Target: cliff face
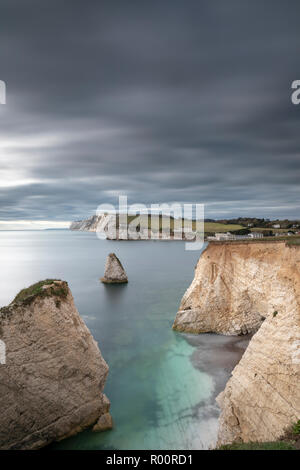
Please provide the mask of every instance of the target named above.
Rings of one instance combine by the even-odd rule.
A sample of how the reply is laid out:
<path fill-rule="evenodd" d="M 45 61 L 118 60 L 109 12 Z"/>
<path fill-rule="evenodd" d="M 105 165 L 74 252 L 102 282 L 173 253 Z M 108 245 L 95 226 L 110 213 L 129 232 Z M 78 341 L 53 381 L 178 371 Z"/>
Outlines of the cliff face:
<path fill-rule="evenodd" d="M 97 228 L 97 227 L 100 222 L 105 216 L 99 216 L 95 215 L 85 220 L 78 221 L 72 222 L 70 226 L 70 230 L 75 231 L 89 231 L 96 232 Z"/>
<path fill-rule="evenodd" d="M 95 215 L 85 220 L 78 221 L 71 223 L 70 230 L 75 231 L 87 231 L 96 232 L 101 235 L 110 240 L 146 240 L 150 239 L 161 240 L 177 240 L 192 241 L 195 235 L 190 228 L 186 227 L 185 232 L 181 229 L 182 219 L 171 219 L 169 229 L 163 227 L 168 221 L 168 219 L 163 222 L 163 218 L 156 216 L 152 216 L 150 225 L 147 215 L 127 215 L 127 223 L 120 219 L 119 214 L 114 215 L 110 214 L 103 214 L 101 215 Z"/>
<path fill-rule="evenodd" d="M 211 244 L 202 255 L 196 268 L 194 280 L 184 296 L 173 327 L 181 331 L 204 332 L 213 332 L 236 335 L 258 330 L 252 338 L 247 349 L 240 362 L 235 368 L 229 381 L 217 400 L 221 407 L 219 431 L 219 445 L 236 441 L 271 441 L 280 437 L 288 427 L 300 418 L 300 247 L 273 242 L 268 243 L 249 243 Z"/>
<path fill-rule="evenodd" d="M 296 247 L 290 248 L 283 243 L 265 243 L 211 243 L 202 254 L 196 267 L 194 280 L 184 295 L 174 323 L 174 329 L 181 331 L 196 333 L 213 332 L 229 335 L 237 335 L 255 332 L 267 316 L 272 315 L 274 311 L 281 311 L 285 304 L 287 296 L 293 292 L 295 282 L 299 275 L 300 250 Z"/>
<path fill-rule="evenodd" d="M 6 346 L 6 364 L 0 365 L 0 400 L 1 404 L 0 425 L 0 449 L 33 449 L 42 447 L 55 440 L 59 440 L 74 434 L 91 425 L 108 412 L 109 402 L 102 392 L 108 372 L 108 367 L 101 354 L 96 342 L 80 317 L 74 303 L 72 295 L 65 281 L 44 281 L 20 293 L 11 305 L 0 310 L 0 337 Z"/>

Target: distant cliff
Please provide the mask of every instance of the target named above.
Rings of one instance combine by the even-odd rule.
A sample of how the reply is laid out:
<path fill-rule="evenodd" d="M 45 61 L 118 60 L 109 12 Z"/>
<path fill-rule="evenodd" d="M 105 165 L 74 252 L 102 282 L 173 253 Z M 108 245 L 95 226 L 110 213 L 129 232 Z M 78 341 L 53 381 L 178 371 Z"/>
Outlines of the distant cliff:
<path fill-rule="evenodd" d="M 288 245 L 284 242 L 264 242 L 242 243 L 211 243 L 201 256 L 196 268 L 194 280 L 183 298 L 173 326 L 175 330 L 195 333 L 214 332 L 229 335 L 237 335 L 256 332 L 240 362 L 235 368 L 229 381 L 217 400 L 221 407 L 219 431 L 219 445 L 238 441 L 270 441 L 278 439 L 293 423 L 300 419 L 300 247 Z"/>
<path fill-rule="evenodd" d="M 108 372 L 108 367 L 102 356 L 97 344 L 78 313 L 66 281 L 47 280 L 36 284 L 20 292 L 13 302 L 7 307 L 0 309 L 0 337 L 6 347 L 6 364 L 0 364 L 0 401 L 2 405 L 0 417 L 0 449 L 35 449 L 77 433 L 89 426 L 97 423 L 96 429 L 103 428 L 102 420 L 108 415 L 109 401 L 102 392 Z"/>
<path fill-rule="evenodd" d="M 104 216 L 99 216 L 95 215 L 85 220 L 77 221 L 72 222 L 70 226 L 70 230 L 77 231 L 75 230 L 82 231 L 90 231 L 95 232 L 99 223 Z"/>
<path fill-rule="evenodd" d="M 105 238 L 112 240 L 134 240 L 161 239 L 165 240 L 174 239 L 191 240 L 190 236 L 194 235 L 192 231 L 195 222 L 189 221 L 190 226 L 186 225 L 184 229 L 184 220 L 158 215 L 152 215 L 151 217 L 147 215 L 127 215 L 124 223 L 124 215 L 101 214 L 92 216 L 87 219 L 71 223 L 70 230 L 75 231 L 84 231 L 97 232 L 105 236 Z M 165 227 L 168 222 L 168 228 Z"/>

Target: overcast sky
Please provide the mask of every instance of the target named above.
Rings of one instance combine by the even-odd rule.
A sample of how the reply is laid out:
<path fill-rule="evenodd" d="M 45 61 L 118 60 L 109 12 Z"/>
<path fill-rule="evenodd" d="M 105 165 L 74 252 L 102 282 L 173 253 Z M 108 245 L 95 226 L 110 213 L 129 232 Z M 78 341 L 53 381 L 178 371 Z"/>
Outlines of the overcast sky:
<path fill-rule="evenodd" d="M 206 204 L 206 217 L 258 216 L 299 218 L 300 140 L 300 107 L 291 103 L 291 82 L 300 78 L 300 1 L 226 0 L 0 0 L 0 78 L 7 84 L 7 105 L 0 105 L 0 220 L 8 227 L 28 221 L 70 221 L 90 216 L 101 203 L 117 203 L 118 194 L 127 194 L 130 203 L 194 202 Z"/>

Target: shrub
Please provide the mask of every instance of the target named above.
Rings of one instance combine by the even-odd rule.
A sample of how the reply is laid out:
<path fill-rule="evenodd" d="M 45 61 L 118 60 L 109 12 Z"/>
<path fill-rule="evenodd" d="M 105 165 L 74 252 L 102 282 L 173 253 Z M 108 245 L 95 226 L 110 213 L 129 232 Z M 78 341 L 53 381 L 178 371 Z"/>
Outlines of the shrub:
<path fill-rule="evenodd" d="M 294 424 L 292 429 L 293 433 L 293 434 L 298 435 L 300 435 L 300 420 L 298 420 L 297 423 Z"/>

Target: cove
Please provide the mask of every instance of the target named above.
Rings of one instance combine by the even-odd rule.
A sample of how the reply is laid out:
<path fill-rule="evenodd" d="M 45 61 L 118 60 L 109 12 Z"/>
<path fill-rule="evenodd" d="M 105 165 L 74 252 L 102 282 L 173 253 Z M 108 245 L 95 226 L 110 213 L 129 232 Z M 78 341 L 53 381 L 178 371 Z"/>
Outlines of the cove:
<path fill-rule="evenodd" d="M 111 412 L 114 422 L 113 430 L 101 433 L 94 433 L 88 430 L 71 438 L 52 445 L 52 449 L 108 449 L 112 450 L 159 449 L 200 449 L 212 447 L 216 439 L 217 423 L 219 411 L 214 398 L 224 386 L 232 369 L 239 359 L 245 346 L 245 339 L 206 335 L 195 336 L 176 333 L 171 328 L 182 296 L 193 278 L 195 265 L 201 253 L 184 251 L 184 242 L 136 241 L 125 242 L 99 240 L 94 233 L 62 231 L 28 232 L 0 232 L 0 257 L 2 261 L 2 269 L 0 275 L 0 305 L 6 305 L 24 287 L 44 278 L 60 278 L 68 281 L 79 312 L 94 336 L 110 369 L 105 391 L 111 402 Z M 104 285 L 98 281 L 103 273 L 106 258 L 109 252 L 115 252 L 120 259 L 128 275 L 129 285 Z"/>

